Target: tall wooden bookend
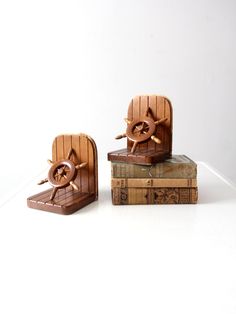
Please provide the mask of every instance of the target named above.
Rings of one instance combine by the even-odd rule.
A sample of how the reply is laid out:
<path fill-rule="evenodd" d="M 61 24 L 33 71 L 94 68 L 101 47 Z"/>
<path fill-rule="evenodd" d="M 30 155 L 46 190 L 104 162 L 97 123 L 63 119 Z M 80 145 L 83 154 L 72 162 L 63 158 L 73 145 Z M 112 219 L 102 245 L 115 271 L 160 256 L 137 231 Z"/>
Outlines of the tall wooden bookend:
<path fill-rule="evenodd" d="M 123 133 L 117 136 L 116 139 L 127 138 L 127 146 L 126 148 L 108 153 L 108 160 L 114 162 L 122 162 L 138 164 L 152 164 L 166 159 L 170 157 L 172 152 L 172 107 L 170 102 L 166 97 L 154 95 L 148 95 L 144 96 L 138 96 L 133 98 L 129 104 L 127 118 L 124 119 L 127 126 L 126 132 Z"/>
<path fill-rule="evenodd" d="M 53 187 L 38 194 L 32 196 L 27 199 L 27 203 L 28 207 L 61 214 L 71 214 L 83 207 L 98 199 L 98 176 L 97 153 L 96 145 L 93 139 L 87 135 L 83 134 L 79 134 L 77 135 L 60 135 L 55 138 L 52 145 L 52 160 L 48 160 L 50 167 L 47 178 L 40 181 L 39 184 L 48 183 Z"/>

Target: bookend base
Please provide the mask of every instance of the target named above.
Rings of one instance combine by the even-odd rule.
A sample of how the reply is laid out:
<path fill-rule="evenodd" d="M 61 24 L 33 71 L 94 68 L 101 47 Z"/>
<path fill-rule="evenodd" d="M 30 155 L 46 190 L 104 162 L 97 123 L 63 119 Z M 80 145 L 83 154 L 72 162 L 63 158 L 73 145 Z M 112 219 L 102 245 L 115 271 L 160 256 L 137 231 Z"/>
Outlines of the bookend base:
<path fill-rule="evenodd" d="M 136 164 L 150 165 L 159 162 L 163 161 L 171 157 L 171 153 L 164 151 L 160 151 L 158 152 L 153 149 L 145 150 L 138 150 L 134 153 L 131 153 L 131 151 L 128 147 L 123 149 L 111 152 L 108 153 L 108 160 L 114 162 L 122 162 Z"/>
<path fill-rule="evenodd" d="M 31 196 L 27 199 L 27 203 L 28 207 L 45 211 L 66 215 L 72 214 L 80 209 L 85 206 L 98 199 L 95 194 L 92 194 L 80 192 L 68 188 L 59 191 L 53 201 L 50 200 L 50 196 L 52 192 L 52 189 L 49 189 L 35 195 Z"/>

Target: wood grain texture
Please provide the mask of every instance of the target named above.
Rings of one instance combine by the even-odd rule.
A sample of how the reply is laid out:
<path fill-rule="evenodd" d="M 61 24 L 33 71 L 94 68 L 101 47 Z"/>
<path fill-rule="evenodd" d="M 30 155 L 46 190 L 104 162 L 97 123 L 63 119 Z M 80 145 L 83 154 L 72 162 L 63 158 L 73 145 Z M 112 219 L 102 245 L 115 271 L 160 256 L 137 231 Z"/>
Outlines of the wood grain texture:
<path fill-rule="evenodd" d="M 108 153 L 108 160 L 114 162 L 121 162 L 137 164 L 150 165 L 154 164 L 158 162 L 163 161 L 170 157 L 169 153 L 164 151 L 160 151 L 156 152 L 155 149 L 143 150 L 138 149 L 132 155 L 129 148 L 124 148 L 126 149 L 123 149 L 111 152 Z"/>
<path fill-rule="evenodd" d="M 126 149 L 115 151 L 108 153 L 108 160 L 113 161 L 141 164 L 152 164 L 166 159 L 170 157 L 172 152 L 172 109 L 171 102 L 166 97 L 155 95 L 143 95 L 141 96 L 137 96 L 132 99 L 129 105 L 127 119 L 134 122 L 144 117 L 149 107 L 150 109 L 148 114 L 148 118 L 153 117 L 155 121 L 166 118 L 166 121 L 156 126 L 156 129 L 152 137 L 162 140 L 159 145 L 150 138 L 138 144 L 127 137 L 127 145 Z M 136 143 L 137 145 L 134 153 L 131 153 L 131 149 Z M 130 138 L 130 133 L 128 133 Z M 121 138 L 122 136 L 117 137 Z"/>
<path fill-rule="evenodd" d="M 111 192 L 112 192 L 112 201 L 113 205 L 132 205 L 163 204 L 196 204 L 198 199 L 198 188 L 113 188 Z"/>
<path fill-rule="evenodd" d="M 30 197 L 27 199 L 27 203 L 28 207 L 65 215 L 71 214 L 75 212 L 83 207 L 96 200 L 95 194 L 90 195 L 87 193 L 78 192 L 68 188 L 60 190 L 53 201 L 50 200 L 50 196 L 52 191 L 52 189 L 47 190 L 43 192 Z"/>
<path fill-rule="evenodd" d="M 163 124 L 158 126 L 156 133 L 154 135 L 162 140 L 162 144 L 157 144 L 150 140 L 145 143 L 141 144 L 137 149 L 144 150 L 154 149 L 156 151 L 162 151 L 166 152 L 170 155 L 172 151 L 172 107 L 171 103 L 167 98 L 163 96 L 153 95 L 146 95 L 142 96 L 137 96 L 132 99 L 129 105 L 127 118 L 130 120 L 137 119 L 143 116 L 149 105 L 151 109 L 154 120 L 159 120 L 163 118 L 168 118 Z M 133 146 L 133 142 L 127 139 L 127 147 L 130 148 Z"/>
<path fill-rule="evenodd" d="M 71 186 L 58 190 L 54 199 L 50 202 L 50 196 L 52 189 L 43 192 L 28 198 L 27 203 L 29 207 L 62 214 L 70 214 L 90 203 L 98 198 L 98 175 L 97 152 L 96 144 L 92 138 L 83 133 L 75 135 L 60 135 L 55 138 L 52 145 L 52 160 L 54 163 L 67 158 L 68 152 L 73 148 L 73 152 L 70 159 L 76 164 L 87 163 L 87 166 L 79 170 L 78 169 L 77 177 L 73 180 L 79 188 L 79 191 L 73 190 Z"/>
<path fill-rule="evenodd" d="M 82 193 L 95 193 L 97 199 L 98 193 L 98 175 L 97 154 L 97 150 L 96 145 L 93 139 L 85 134 L 81 133 L 74 135 L 60 135 L 55 138 L 52 147 L 52 161 L 54 162 L 66 158 L 68 151 L 72 148 L 74 153 L 72 155 L 72 159 L 76 164 L 80 163 L 87 162 L 87 166 L 79 171 L 75 182 L 80 188 Z"/>

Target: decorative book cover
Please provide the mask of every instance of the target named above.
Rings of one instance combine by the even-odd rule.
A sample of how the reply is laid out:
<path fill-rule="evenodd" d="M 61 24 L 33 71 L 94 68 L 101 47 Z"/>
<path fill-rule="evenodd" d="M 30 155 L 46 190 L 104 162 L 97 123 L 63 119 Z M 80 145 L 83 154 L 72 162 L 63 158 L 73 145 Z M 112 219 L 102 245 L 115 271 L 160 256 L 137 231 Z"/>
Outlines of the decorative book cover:
<path fill-rule="evenodd" d="M 112 201 L 113 205 L 136 205 L 141 204 L 145 205 L 150 204 L 196 204 L 198 197 L 198 191 L 197 187 L 193 188 L 112 188 Z"/>
<path fill-rule="evenodd" d="M 188 188 L 197 187 L 197 179 L 191 179 L 179 178 L 175 179 L 163 178 L 145 179 L 141 178 L 128 178 L 124 179 L 120 178 L 112 178 L 111 183 L 111 187 L 114 188 L 118 187 L 121 188 L 145 188 L 156 187 L 163 188 L 167 187 L 167 188 L 171 187 L 175 188 L 180 187 Z"/>
<path fill-rule="evenodd" d="M 128 163 L 116 162 L 111 162 L 111 172 L 112 178 L 178 178 L 193 179 L 197 178 L 197 164 L 185 155 L 173 155 L 172 157 L 162 162 L 157 163 L 152 165 L 141 165 Z"/>

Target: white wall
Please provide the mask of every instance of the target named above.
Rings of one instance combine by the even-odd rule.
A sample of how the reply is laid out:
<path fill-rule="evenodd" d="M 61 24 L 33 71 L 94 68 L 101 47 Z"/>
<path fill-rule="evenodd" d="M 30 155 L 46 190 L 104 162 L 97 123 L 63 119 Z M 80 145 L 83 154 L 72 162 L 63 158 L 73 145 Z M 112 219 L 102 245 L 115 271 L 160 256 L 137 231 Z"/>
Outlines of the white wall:
<path fill-rule="evenodd" d="M 130 99 L 135 95 L 156 93 L 168 96 L 172 100 L 174 111 L 174 152 L 187 154 L 194 159 L 208 162 L 236 182 L 236 169 L 235 165 L 236 149 L 235 141 L 236 127 L 235 119 L 236 107 L 235 95 L 236 61 L 236 21 L 235 16 L 236 2 L 232 0 L 217 1 L 119 0 L 85 1 L 34 1 L 30 0 L 14 1 L 0 1 L 0 93 L 1 115 L 0 135 L 2 146 L 0 158 L 3 164 L 1 177 L 18 172 L 16 182 L 31 177 L 35 167 L 50 157 L 52 140 L 57 134 L 64 133 L 82 132 L 90 134 L 96 140 L 99 151 L 99 157 L 105 159 L 107 152 L 125 146 L 125 141 L 115 141 L 114 136 L 126 128 L 123 121 Z"/>

